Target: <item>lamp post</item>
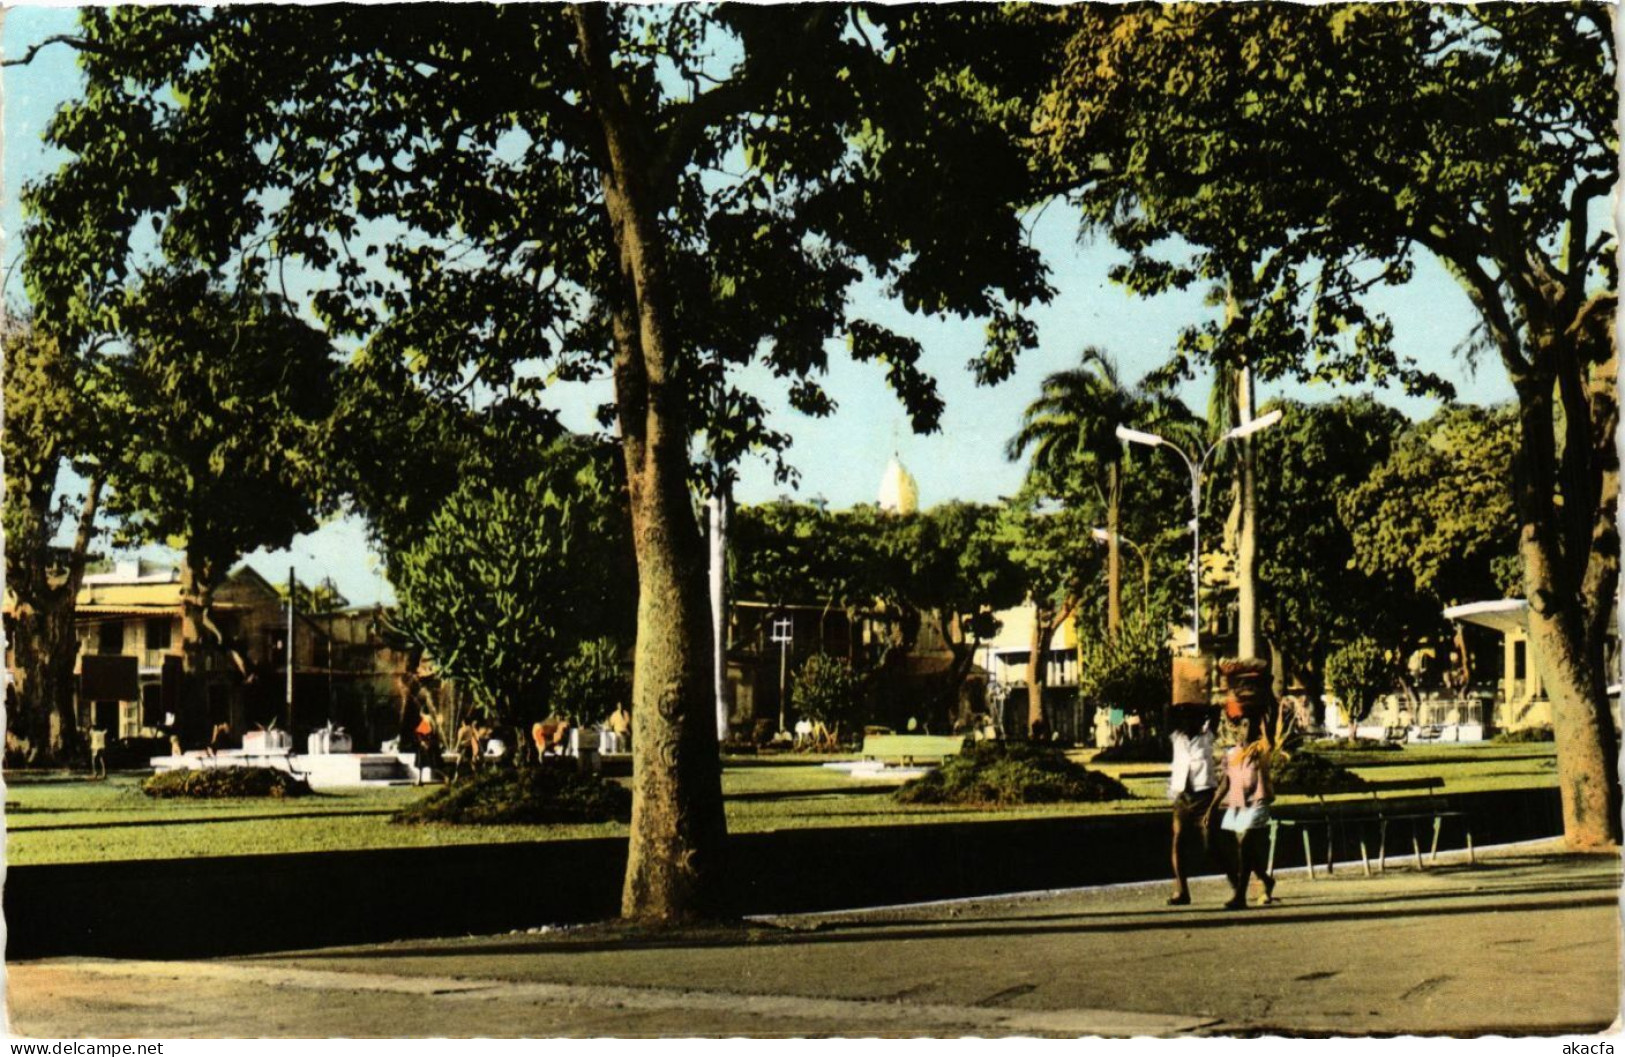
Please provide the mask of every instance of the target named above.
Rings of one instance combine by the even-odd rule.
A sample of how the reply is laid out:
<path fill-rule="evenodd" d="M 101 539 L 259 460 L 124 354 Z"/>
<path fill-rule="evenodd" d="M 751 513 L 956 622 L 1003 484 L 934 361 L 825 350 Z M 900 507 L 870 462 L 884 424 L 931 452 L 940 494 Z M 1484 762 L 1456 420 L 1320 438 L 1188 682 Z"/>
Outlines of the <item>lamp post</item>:
<path fill-rule="evenodd" d="M 1142 613 L 1148 612 L 1149 602 L 1149 587 L 1151 570 L 1149 560 L 1143 548 L 1118 532 L 1117 537 L 1119 542 L 1127 544 L 1135 551 L 1142 563 L 1143 578 L 1142 593 Z M 1112 535 L 1108 529 L 1101 527 L 1095 527 L 1090 530 L 1092 538 L 1104 544 L 1109 543 Z"/>
<path fill-rule="evenodd" d="M 1281 418 L 1281 411 L 1276 409 L 1252 421 L 1232 429 L 1204 449 L 1199 458 L 1193 460 L 1182 448 L 1158 435 L 1119 425 L 1114 432 L 1120 440 L 1152 447 L 1167 447 L 1180 457 L 1187 467 L 1191 477 L 1192 517 L 1190 523 L 1193 540 L 1191 571 L 1193 592 L 1192 628 L 1193 632 L 1193 651 L 1200 655 L 1200 531 L 1199 524 L 1201 493 L 1205 464 L 1215 451 L 1227 441 L 1245 438 L 1272 425 Z"/>
<path fill-rule="evenodd" d="M 787 652 L 793 637 L 793 622 L 791 618 L 774 619 L 771 640 L 781 646 L 781 661 L 779 677 L 779 733 L 786 731 L 786 696 Z"/>

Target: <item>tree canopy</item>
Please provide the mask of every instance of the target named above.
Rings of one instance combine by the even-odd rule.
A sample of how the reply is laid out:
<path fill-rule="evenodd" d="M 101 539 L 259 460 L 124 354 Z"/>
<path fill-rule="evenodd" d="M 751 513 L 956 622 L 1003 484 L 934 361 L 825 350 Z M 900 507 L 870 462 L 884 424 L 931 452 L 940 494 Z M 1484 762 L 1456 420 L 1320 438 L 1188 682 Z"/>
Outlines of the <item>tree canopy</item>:
<path fill-rule="evenodd" d="M 492 718 L 507 725 L 531 723 L 550 714 L 564 665 L 577 655 L 582 643 L 603 637 L 630 638 L 636 587 L 623 490 L 604 447 L 566 437 L 539 451 L 514 450 L 500 468 L 470 463 L 461 485 L 446 497 L 422 533 L 393 553 L 400 627 L 424 645 L 440 667 L 469 687 Z"/>
<path fill-rule="evenodd" d="M 125 353 L 103 358 L 102 411 L 116 430 L 108 511 L 120 519 L 119 542 L 172 544 L 185 552 L 190 571 L 210 588 L 239 557 L 261 547 L 284 548 L 299 534 L 315 530 L 319 513 L 329 507 L 327 421 L 333 407 L 333 377 L 338 365 L 325 335 L 301 321 L 277 295 L 227 294 L 198 275 L 154 274 L 116 304 Z"/>
<path fill-rule="evenodd" d="M 1365 298 L 1378 285 L 1407 283 L 1425 253 L 1457 280 L 1479 317 L 1463 348 L 1470 358 L 1495 354 L 1518 395 L 1519 453 L 1512 483 L 1530 625 L 1555 711 L 1566 833 L 1575 848 L 1618 840 L 1619 784 L 1604 682 L 1603 650 L 1619 574 L 1614 327 L 1618 281 L 1614 232 L 1601 217 L 1617 176 L 1614 32 L 1610 11 L 1595 4 L 1501 5 L 1354 4 L 1318 7 L 1261 2 L 1247 5 L 1073 6 L 1058 14 L 1070 31 L 1060 75 L 1045 94 L 1036 125 L 1046 161 L 1076 192 L 1086 218 L 1132 255 L 1117 277 L 1140 293 L 1209 282 L 1246 309 L 1186 330 L 1168 374 L 1186 373 L 1193 358 L 1253 367 L 1259 377 L 1397 383 L 1412 391 L 1449 392 L 1436 370 L 1402 356 L 1389 322 Z"/>
<path fill-rule="evenodd" d="M 1360 479 L 1354 479 L 1340 505 L 1351 528 L 1357 567 L 1368 574 L 1397 578 L 1442 606 L 1517 595 L 1516 552 L 1517 520 L 1506 484 L 1512 474 L 1518 446 L 1516 416 L 1511 408 L 1447 407 L 1427 421 L 1411 425 L 1396 439 L 1391 454 Z"/>

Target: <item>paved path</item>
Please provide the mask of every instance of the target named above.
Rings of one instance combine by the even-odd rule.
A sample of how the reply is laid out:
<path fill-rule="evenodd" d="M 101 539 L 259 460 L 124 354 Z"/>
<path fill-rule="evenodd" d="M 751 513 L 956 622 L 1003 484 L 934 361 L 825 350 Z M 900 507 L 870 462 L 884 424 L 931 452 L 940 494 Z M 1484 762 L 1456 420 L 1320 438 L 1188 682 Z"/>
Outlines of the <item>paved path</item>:
<path fill-rule="evenodd" d="M 1342 871 L 1330 881 L 1283 874 L 1278 906 L 1227 913 L 1219 881 L 1198 882 L 1194 907 L 1166 909 L 1161 885 L 1098 889 L 821 916 L 810 915 L 674 935 L 645 935 L 605 926 L 195 962 L 60 959 L 13 964 L 7 972 L 12 1030 L 32 1037 L 729 1035 L 1080 1035 L 1486 1033 L 1517 1035 L 1597 1032 L 1615 1021 L 1620 1008 L 1619 861 L 1616 856 L 1567 856 L 1547 845 L 1482 852 L 1477 867 L 1446 858 L 1425 872 L 1395 867 L 1379 878 Z"/>

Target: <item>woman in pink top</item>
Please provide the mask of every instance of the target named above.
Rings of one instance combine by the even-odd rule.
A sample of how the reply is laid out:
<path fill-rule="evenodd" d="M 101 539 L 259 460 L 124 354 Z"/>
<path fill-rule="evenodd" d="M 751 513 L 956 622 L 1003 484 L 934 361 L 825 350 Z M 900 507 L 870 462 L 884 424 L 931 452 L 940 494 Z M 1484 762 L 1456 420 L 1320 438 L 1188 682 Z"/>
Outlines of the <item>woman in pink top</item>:
<path fill-rule="evenodd" d="M 1243 744 L 1230 747 L 1225 754 L 1225 764 L 1214 803 L 1226 809 L 1219 828 L 1236 834 L 1235 868 L 1231 875 L 1233 893 L 1226 909 L 1245 908 L 1250 875 L 1256 875 L 1264 887 L 1260 905 L 1273 903 L 1274 879 L 1268 872 L 1266 831 L 1270 820 L 1268 803 L 1273 799 L 1268 776 L 1270 743 L 1260 732 L 1258 719 L 1249 716 L 1245 721 Z"/>

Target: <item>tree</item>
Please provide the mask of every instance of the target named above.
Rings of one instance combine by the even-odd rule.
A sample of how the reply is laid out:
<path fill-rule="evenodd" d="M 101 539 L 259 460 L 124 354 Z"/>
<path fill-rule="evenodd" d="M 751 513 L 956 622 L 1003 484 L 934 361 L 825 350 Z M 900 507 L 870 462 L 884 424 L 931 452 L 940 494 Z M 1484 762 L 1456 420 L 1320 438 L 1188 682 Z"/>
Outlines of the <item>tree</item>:
<path fill-rule="evenodd" d="M 973 664 L 976 645 L 998 632 L 997 611 L 1019 604 L 1024 588 L 1022 569 L 1004 537 L 1002 509 L 985 504 L 948 501 L 910 518 L 892 519 L 894 530 L 887 540 L 889 551 L 903 571 L 907 586 L 894 600 L 906 609 L 933 616 L 953 658 L 934 711 L 941 718 L 951 721 L 957 715 L 961 690 Z"/>
<path fill-rule="evenodd" d="M 163 250 L 261 274 L 287 259 L 313 273 L 314 306 L 328 328 L 453 383 L 508 384 L 523 361 L 546 361 L 528 382 L 612 376 L 641 592 L 633 694 L 635 807 L 622 913 L 652 923 L 721 912 L 719 863 L 725 837 L 712 700 L 704 551 L 689 496 L 692 434 L 703 426 L 743 449 L 782 442 L 762 425 L 761 407 L 728 381 L 728 369 L 760 358 L 787 383 L 791 404 L 813 414 L 833 407 L 816 380 L 830 339 L 845 338 L 855 359 L 880 363 L 919 430 L 934 428 L 941 404 L 917 343 L 849 313 L 848 289 L 871 273 L 912 311 L 990 318 L 980 377 L 997 381 L 1036 338 L 1016 307 L 1049 292 L 1012 204 L 1037 198 L 1032 172 L 1012 144 L 1027 115 L 1006 95 L 1044 77 L 1041 63 L 1006 63 L 972 77 L 969 62 L 1008 28 L 995 11 L 814 7 L 404 6 L 88 9 L 82 17 L 87 96 L 54 121 L 50 138 L 74 157 L 28 198 L 39 221 L 29 242 L 28 279 L 37 302 L 56 312 L 95 302 L 83 288 L 121 273 L 135 222 L 157 222 Z"/>
<path fill-rule="evenodd" d="M 1161 713 L 1172 697 L 1172 658 L 1164 625 L 1140 615 L 1129 618 L 1116 638 L 1087 633 L 1079 635 L 1079 698 L 1091 709 L 1114 706 L 1140 715 L 1152 723 L 1160 722 Z"/>
<path fill-rule="evenodd" d="M 1377 285 L 1408 282 L 1419 254 L 1430 256 L 1458 281 L 1480 316 L 1470 351 L 1497 354 L 1518 397 L 1519 449 L 1513 488 L 1531 632 L 1553 703 L 1567 842 L 1576 849 L 1617 842 L 1620 811 L 1615 739 L 1604 689 L 1603 647 L 1619 572 L 1614 325 L 1617 290 L 1614 235 L 1598 220 L 1617 175 L 1613 27 L 1607 10 L 1584 4 L 1530 7 L 1258 4 L 1223 7 L 1072 7 L 1063 65 L 1036 124 L 1057 180 L 1076 186 L 1085 216 L 1133 255 L 1119 277 L 1137 292 L 1152 292 L 1203 280 L 1228 283 L 1249 312 L 1187 332 L 1173 371 L 1187 370 L 1191 356 L 1252 366 L 1260 378 L 1397 381 L 1412 390 L 1447 391 L 1437 376 L 1397 354 L 1389 321 L 1365 307 L 1364 295 Z"/>
<path fill-rule="evenodd" d="M 1359 635 L 1332 650 L 1326 661 L 1326 682 L 1337 697 L 1346 715 L 1353 737 L 1353 729 L 1368 716 L 1379 697 L 1392 682 L 1394 667 L 1387 652 L 1374 639 Z"/>
<path fill-rule="evenodd" d="M 103 413 L 115 433 L 107 510 L 122 522 L 115 538 L 122 543 L 159 543 L 177 546 L 184 555 L 181 578 L 184 716 L 202 722 L 204 652 L 227 646 L 212 617 L 213 593 L 240 556 L 259 548 L 286 548 L 297 534 L 314 531 L 329 499 L 325 490 L 326 422 L 332 410 L 332 378 L 337 364 L 325 336 L 297 318 L 279 297 L 245 291 L 229 294 L 211 284 L 204 275 L 171 273 L 149 274 L 139 286 L 118 298 L 116 310 L 126 350 L 102 361 Z"/>
<path fill-rule="evenodd" d="M 58 490 L 64 466 L 92 454 L 98 417 L 86 389 L 84 366 L 56 340 L 19 321 L 4 329 L 3 378 L 5 425 L 0 434 L 0 459 L 4 466 L 3 524 L 5 543 L 5 583 L 15 602 L 7 637 L 13 657 L 15 702 L 7 701 L 9 724 L 27 739 L 37 759 L 60 760 L 76 743 L 74 668 L 78 651 L 74 615 L 103 484 L 100 467 L 93 468 L 77 512 L 72 544 L 64 549 L 53 545 L 71 504 Z"/>
<path fill-rule="evenodd" d="M 1397 649 L 1407 619 L 1430 627 L 1439 621 L 1440 613 L 1382 570 L 1356 564 L 1357 540 L 1367 531 L 1366 514 L 1348 506 L 1349 493 L 1359 493 L 1382 464 L 1406 425 L 1401 414 L 1366 395 L 1323 403 L 1282 402 L 1283 417 L 1278 424 L 1257 436 L 1257 501 L 1266 515 L 1259 523 L 1259 587 L 1263 632 L 1282 659 L 1286 674 L 1298 676 L 1313 702 L 1319 702 L 1324 686 L 1326 657 L 1335 644 L 1363 633 Z"/>
<path fill-rule="evenodd" d="M 1121 550 L 1122 466 L 1127 454 L 1114 432 L 1120 425 L 1155 431 L 1172 410 L 1166 401 L 1154 400 L 1144 389 L 1127 387 L 1121 382 L 1114 359 L 1099 349 L 1089 346 L 1082 351 L 1079 367 L 1051 374 L 1044 380 L 1040 396 L 1024 410 L 1021 428 L 1007 446 L 1006 455 L 1014 461 L 1031 449 L 1029 475 L 1034 484 L 1055 497 L 1075 501 L 1084 488 L 1097 494 L 1105 511 L 1108 585 L 1107 634 L 1115 636 L 1121 621 Z"/>
<path fill-rule="evenodd" d="M 832 741 L 838 741 L 843 730 L 849 731 L 861 725 L 864 714 L 864 686 L 862 678 L 847 661 L 821 653 L 815 653 L 807 658 L 792 676 L 791 699 L 797 714 L 825 727 Z"/>
<path fill-rule="evenodd" d="M 1050 643 L 1055 632 L 1079 609 L 1088 583 L 1097 575 L 1096 550 L 1090 527 L 1093 518 L 1088 510 L 1073 507 L 1045 511 L 1036 495 L 1029 491 L 1013 499 L 1002 511 L 998 538 L 1017 567 L 1029 602 L 1033 608 L 1033 627 L 1030 641 L 1027 682 L 1029 730 L 1044 717 L 1043 694 L 1046 685 Z"/>
<path fill-rule="evenodd" d="M 1515 591 L 1518 521 L 1506 483 L 1513 471 L 1518 445 L 1516 415 L 1512 409 L 1453 406 L 1404 431 L 1388 457 L 1374 468 L 1366 480 L 1348 491 L 1339 505 L 1351 529 L 1355 563 L 1367 574 L 1397 578 L 1407 583 L 1412 591 L 1429 597 L 1435 608 L 1500 596 L 1505 589 Z"/>
<path fill-rule="evenodd" d="M 551 712 L 562 670 L 583 642 L 630 632 L 636 596 L 624 499 L 608 450 L 575 438 L 562 438 L 540 452 L 514 445 L 500 467 L 471 461 L 460 486 L 448 496 L 422 532 L 392 555 L 399 606 L 398 624 L 425 647 L 443 669 L 471 688 L 486 713 L 503 725 L 523 728 Z"/>

